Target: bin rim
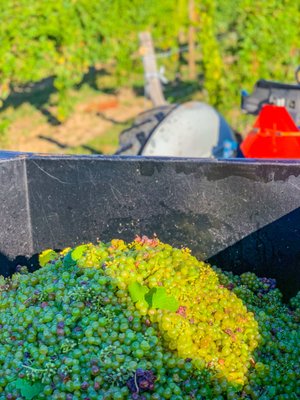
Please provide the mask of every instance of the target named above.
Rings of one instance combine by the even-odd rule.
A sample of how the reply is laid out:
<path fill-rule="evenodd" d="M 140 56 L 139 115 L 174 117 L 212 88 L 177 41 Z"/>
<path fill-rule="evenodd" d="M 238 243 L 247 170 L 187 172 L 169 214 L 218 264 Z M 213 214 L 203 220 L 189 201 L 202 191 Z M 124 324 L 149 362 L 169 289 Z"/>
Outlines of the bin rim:
<path fill-rule="evenodd" d="M 42 153 L 20 152 L 2 150 L 4 151 L 0 151 L 0 162 L 9 160 L 20 159 L 37 159 L 60 160 L 93 160 L 110 161 L 123 160 L 127 162 L 146 161 L 157 163 L 161 162 L 180 163 L 187 163 L 185 162 L 196 163 L 227 164 L 240 165 L 273 165 L 300 166 L 300 159 L 263 159 L 241 158 L 201 158 L 179 157 L 169 157 L 163 156 L 155 157 L 138 155 L 136 156 L 119 155 L 79 154 L 74 155 L 70 154 L 50 153 Z"/>

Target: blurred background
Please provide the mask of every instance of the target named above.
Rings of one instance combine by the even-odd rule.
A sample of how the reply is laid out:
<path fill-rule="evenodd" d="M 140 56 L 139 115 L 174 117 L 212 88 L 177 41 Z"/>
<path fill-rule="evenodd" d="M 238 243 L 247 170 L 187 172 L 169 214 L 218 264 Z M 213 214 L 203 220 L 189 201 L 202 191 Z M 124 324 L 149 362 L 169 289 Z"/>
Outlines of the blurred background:
<path fill-rule="evenodd" d="M 119 133 L 131 125 L 134 118 L 140 113 L 153 107 L 145 91 L 144 49 L 140 34 L 147 31 L 151 36 L 155 52 L 157 75 L 162 85 L 165 99 L 170 103 L 180 103 L 190 100 L 204 101 L 216 107 L 225 117 L 233 128 L 243 134 L 254 117 L 242 115 L 240 108 L 240 93 L 242 89 L 250 91 L 259 78 L 270 79 L 293 83 L 295 70 L 300 63 L 300 0 L 59 0 L 7 0 L 0 3 L 0 148 L 10 150 L 59 153 L 112 154 L 117 149 Z"/>

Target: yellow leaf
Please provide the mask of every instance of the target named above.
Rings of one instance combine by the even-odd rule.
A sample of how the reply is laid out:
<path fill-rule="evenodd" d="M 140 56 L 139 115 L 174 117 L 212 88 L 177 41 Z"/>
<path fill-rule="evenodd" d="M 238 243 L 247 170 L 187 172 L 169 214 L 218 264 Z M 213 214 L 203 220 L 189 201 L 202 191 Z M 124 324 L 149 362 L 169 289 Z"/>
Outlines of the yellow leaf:
<path fill-rule="evenodd" d="M 64 249 L 60 252 L 60 256 L 61 255 L 65 256 L 71 249 L 71 247 L 68 247 Z"/>
<path fill-rule="evenodd" d="M 58 255 L 55 251 L 51 249 L 46 249 L 48 250 L 44 250 L 39 256 L 39 263 L 42 267 L 46 266 L 49 262 L 56 259 Z"/>

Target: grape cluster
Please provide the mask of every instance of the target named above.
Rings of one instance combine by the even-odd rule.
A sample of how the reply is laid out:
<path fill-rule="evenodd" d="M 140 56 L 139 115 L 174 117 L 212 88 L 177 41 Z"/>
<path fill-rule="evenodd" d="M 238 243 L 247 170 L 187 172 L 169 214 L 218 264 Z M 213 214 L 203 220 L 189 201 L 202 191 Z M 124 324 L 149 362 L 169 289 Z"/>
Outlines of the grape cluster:
<path fill-rule="evenodd" d="M 240 283 L 247 286 L 250 290 L 257 294 L 264 294 L 276 288 L 276 279 L 272 278 L 261 277 L 257 277 L 254 273 L 248 272 L 242 274 L 239 278 L 240 278 Z"/>
<path fill-rule="evenodd" d="M 260 344 L 253 353 L 253 368 L 248 371 L 247 378 L 248 382 L 244 387 L 241 393 L 243 397 L 254 399 L 266 400 L 273 399 L 281 400 L 286 399 L 296 399 L 300 398 L 300 389 L 299 385 L 300 373 L 300 338 L 299 319 L 297 315 L 297 308 L 300 304 L 300 291 L 297 296 L 290 300 L 291 308 L 282 302 L 282 294 L 276 287 L 276 280 L 267 278 L 259 278 L 252 273 L 245 273 L 235 280 L 234 292 L 254 314 L 259 326 L 259 330 L 261 337 Z M 227 279 L 228 274 L 216 269 L 220 280 Z"/>
<path fill-rule="evenodd" d="M 168 296 L 173 296 L 178 302 L 179 306 L 177 310 L 173 311 L 151 307 L 145 300 L 137 300 L 136 307 L 142 315 L 148 316 L 150 321 L 158 324 L 159 329 L 166 344 L 169 349 L 176 352 L 179 357 L 192 359 L 195 366 L 200 369 L 207 367 L 215 371 L 217 376 L 225 379 L 238 387 L 245 383 L 252 352 L 257 346 L 260 338 L 258 330 L 258 326 L 253 314 L 248 312 L 242 301 L 232 292 L 228 288 L 221 285 L 216 273 L 209 265 L 199 261 L 191 255 L 189 249 L 175 249 L 154 239 L 142 237 L 127 245 L 122 240 L 113 240 L 107 250 L 109 255 L 106 261 L 106 273 L 116 279 L 120 288 L 127 290 L 131 282 L 135 281 L 149 289 L 165 288 Z M 91 258 L 95 257 L 96 253 L 94 249 L 90 248 L 81 260 L 81 266 L 87 266 Z"/>
<path fill-rule="evenodd" d="M 30 274 L 22 267 L 9 279 L 0 278 L 0 400 L 42 399 L 71 400 L 135 400 L 161 399 L 182 400 L 295 399 L 300 397 L 299 381 L 300 377 L 300 334 L 299 325 L 300 293 L 287 306 L 282 301 L 282 296 L 272 280 L 261 279 L 248 272 L 239 277 L 196 260 L 187 249 L 176 249 L 155 239 L 139 238 L 128 244 L 120 240 L 68 249 L 59 254 L 48 250 L 41 259 L 42 268 Z M 165 297 L 160 301 L 149 300 L 149 293 L 157 293 L 159 288 Z M 132 282 L 146 295 L 129 291 Z"/>
<path fill-rule="evenodd" d="M 290 300 L 290 304 L 292 309 L 293 316 L 294 314 L 295 321 L 300 322 L 300 292 L 298 292 L 297 295 Z"/>
<path fill-rule="evenodd" d="M 269 278 L 264 277 L 260 278 L 259 279 L 263 286 L 262 290 L 261 288 L 260 291 L 262 293 L 266 293 L 270 291 L 275 289 L 277 284 L 276 281 L 277 280 L 273 278 Z"/>
<path fill-rule="evenodd" d="M 136 400 L 142 399 L 144 397 L 139 393 L 146 391 L 153 391 L 154 389 L 154 385 L 156 378 L 151 370 L 147 371 L 144 370 L 139 368 L 135 372 L 134 376 L 129 378 L 127 381 L 127 385 L 129 389 L 132 394 L 132 398 Z"/>

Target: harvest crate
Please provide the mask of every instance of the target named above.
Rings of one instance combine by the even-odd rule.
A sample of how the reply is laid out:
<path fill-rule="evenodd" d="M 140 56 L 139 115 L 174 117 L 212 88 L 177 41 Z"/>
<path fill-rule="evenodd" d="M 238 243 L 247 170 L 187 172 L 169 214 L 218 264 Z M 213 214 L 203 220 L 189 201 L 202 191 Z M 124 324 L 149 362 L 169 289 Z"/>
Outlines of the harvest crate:
<path fill-rule="evenodd" d="M 105 241 L 115 237 L 131 240 L 138 234 L 151 236 L 156 233 L 160 239 L 173 245 L 190 247 L 195 255 L 236 273 L 252 271 L 261 276 L 274 277 L 287 296 L 294 294 L 300 289 L 300 163 L 291 161 L 261 161 L 238 159 L 225 161 L 202 159 L 181 159 L 104 156 L 61 156 L 0 152 L 0 274 L 10 275 L 18 263 L 24 263 L 35 268 L 38 253 L 46 248 L 58 249 L 100 239 Z"/>

